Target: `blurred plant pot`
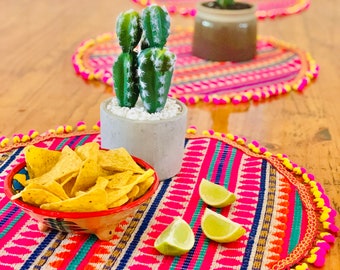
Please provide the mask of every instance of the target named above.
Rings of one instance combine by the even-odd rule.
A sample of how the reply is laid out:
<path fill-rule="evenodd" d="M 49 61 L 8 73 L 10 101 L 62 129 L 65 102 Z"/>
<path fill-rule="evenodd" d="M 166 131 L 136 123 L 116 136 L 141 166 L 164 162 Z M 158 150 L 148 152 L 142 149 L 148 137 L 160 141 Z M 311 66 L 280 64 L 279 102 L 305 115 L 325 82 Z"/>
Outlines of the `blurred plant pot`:
<path fill-rule="evenodd" d="M 180 170 L 184 153 L 184 147 L 186 132 L 187 110 L 186 105 L 176 99 L 176 104 L 180 106 L 180 112 L 172 118 L 159 120 L 134 120 L 114 114 L 108 109 L 108 105 L 111 101 L 111 98 L 102 102 L 100 106 L 101 138 L 101 147 L 107 149 L 112 149 L 120 147 L 124 147 L 130 154 L 146 161 L 156 170 L 160 180 L 165 180 L 177 174 Z"/>
<path fill-rule="evenodd" d="M 252 4 L 237 2 L 239 9 L 227 9 L 215 8 L 214 5 L 215 1 L 198 3 L 195 19 L 192 51 L 193 55 L 207 60 L 218 61 L 226 61 L 239 62 L 251 60 L 256 56 L 257 28 L 256 6 Z"/>

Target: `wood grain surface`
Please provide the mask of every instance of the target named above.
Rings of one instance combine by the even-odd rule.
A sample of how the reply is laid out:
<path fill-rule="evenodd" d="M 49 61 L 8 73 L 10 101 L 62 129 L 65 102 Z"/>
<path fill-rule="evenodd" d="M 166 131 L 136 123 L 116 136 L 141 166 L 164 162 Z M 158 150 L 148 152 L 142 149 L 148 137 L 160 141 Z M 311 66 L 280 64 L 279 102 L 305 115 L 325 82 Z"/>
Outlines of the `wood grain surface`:
<path fill-rule="evenodd" d="M 114 31 L 116 16 L 122 11 L 132 8 L 142 9 L 130 0 L 71 0 L 63 1 L 41 0 L 0 0 L 0 135 L 10 137 L 15 133 L 27 134 L 30 129 L 34 129 L 41 133 L 62 124 L 74 125 L 81 120 L 91 126 L 99 120 L 99 106 L 102 101 L 112 95 L 112 89 L 100 83 L 86 82 L 75 74 L 71 61 L 71 57 L 80 42 L 106 32 Z M 290 160 L 304 167 L 322 183 L 336 210 L 340 212 L 340 32 L 339 28 L 340 14 L 340 0 L 330 0 L 328 1 L 312 1 L 311 6 L 300 14 L 260 21 L 258 25 L 259 35 L 270 36 L 289 42 L 310 53 L 320 67 L 319 78 L 301 93 L 294 92 L 262 102 L 239 105 L 222 105 L 218 106 L 204 103 L 189 106 L 188 125 L 196 125 L 199 132 L 208 129 L 243 136 L 249 140 L 256 140 L 272 152 L 287 154 Z M 337 240 L 327 257 L 327 262 L 323 269 L 339 269 L 340 261 L 340 241 Z M 172 17 L 172 25 L 193 25 L 193 19 L 177 15 Z M 338 215 L 336 224 L 340 226 L 340 219 Z"/>

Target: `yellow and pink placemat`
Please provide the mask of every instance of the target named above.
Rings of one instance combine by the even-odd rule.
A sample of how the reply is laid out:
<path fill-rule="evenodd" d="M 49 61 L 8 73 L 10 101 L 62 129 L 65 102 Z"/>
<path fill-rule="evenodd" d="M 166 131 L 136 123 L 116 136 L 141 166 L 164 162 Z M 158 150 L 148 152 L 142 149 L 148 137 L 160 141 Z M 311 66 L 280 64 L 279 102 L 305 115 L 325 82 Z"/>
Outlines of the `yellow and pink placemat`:
<path fill-rule="evenodd" d="M 256 14 L 259 19 L 272 18 L 296 14 L 308 8 L 310 4 L 311 0 L 244 0 L 243 2 L 253 3 L 257 5 L 257 10 Z M 131 0 L 135 3 L 145 6 L 155 4 L 161 5 L 167 7 L 170 14 L 179 14 L 185 16 L 196 16 L 196 6 L 198 2 L 202 2 L 202 0 Z"/>
<path fill-rule="evenodd" d="M 206 130 L 199 135 L 194 127 L 190 127 L 184 143 L 185 153 L 180 172 L 174 177 L 162 182 L 152 199 L 140 206 L 135 215 L 128 218 L 117 227 L 112 241 L 100 241 L 93 235 L 61 232 L 54 230 L 40 233 L 36 221 L 28 216 L 5 196 L 3 188 L 4 179 L 14 166 L 24 160 L 23 149 L 27 144 L 33 144 L 44 148 L 61 150 L 65 145 L 72 147 L 94 141 L 100 143 L 99 123 L 94 130 L 85 130 L 85 124 L 81 122 L 73 132 L 72 126 L 62 126 L 43 134 L 16 136 L 13 142 L 1 140 L 0 158 L 0 269 L 15 269 L 199 269 L 287 269 L 306 270 L 310 265 L 323 266 L 329 250 L 333 245 L 339 230 L 335 223 L 336 214 L 322 186 L 311 173 L 291 161 L 286 155 L 270 153 L 256 141 L 247 142 L 245 138 Z M 246 234 L 236 241 L 228 244 L 219 244 L 206 238 L 200 228 L 200 220 L 206 207 L 199 195 L 198 188 L 203 177 L 224 186 L 236 194 L 238 200 L 230 206 L 214 210 L 239 223 L 246 229 Z M 190 252 L 180 257 L 163 256 L 153 246 L 155 239 L 177 215 L 189 223 L 195 234 L 195 245 Z"/>
<path fill-rule="evenodd" d="M 302 91 L 317 78 L 319 71 L 319 66 L 309 53 L 289 43 L 271 37 L 259 37 L 257 43 L 257 56 L 251 61 L 237 63 L 231 62 L 215 62 L 202 59 L 192 55 L 192 30 L 176 28 L 170 35 L 167 44 L 170 50 L 176 54 L 177 58 L 172 84 L 168 96 L 179 99 L 185 103 L 195 104 L 199 101 L 210 102 L 216 104 L 239 103 L 253 101 L 259 101 L 270 97 L 283 95 L 291 91 Z M 105 33 L 96 37 L 83 41 L 76 49 L 72 57 L 74 69 L 82 78 L 89 81 L 95 80 L 109 86 L 113 86 L 112 71 L 113 63 L 122 50 L 114 33 Z"/>

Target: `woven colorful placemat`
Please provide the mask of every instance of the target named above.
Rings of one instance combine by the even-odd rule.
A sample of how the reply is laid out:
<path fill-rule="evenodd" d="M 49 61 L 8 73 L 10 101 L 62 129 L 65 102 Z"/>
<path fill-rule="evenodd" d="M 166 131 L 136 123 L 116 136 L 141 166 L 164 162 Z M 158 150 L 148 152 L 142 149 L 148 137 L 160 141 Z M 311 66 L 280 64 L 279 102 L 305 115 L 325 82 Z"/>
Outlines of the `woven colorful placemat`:
<path fill-rule="evenodd" d="M 318 76 L 319 68 L 315 61 L 310 54 L 290 44 L 273 38 L 259 37 L 257 44 L 257 56 L 253 60 L 241 63 L 208 61 L 192 55 L 192 31 L 187 29 L 176 29 L 171 34 L 167 43 L 168 47 L 177 55 L 177 59 L 171 87 L 168 96 L 179 99 L 185 103 L 195 104 L 199 101 L 210 102 L 217 104 L 237 103 L 252 101 L 259 101 L 274 96 L 278 96 L 294 90 L 301 91 Z M 73 65 L 76 72 L 86 80 L 97 80 L 109 86 L 113 86 L 112 67 L 115 60 L 121 52 L 116 36 L 112 33 L 106 33 L 81 43 L 72 57 Z"/>
<path fill-rule="evenodd" d="M 243 2 L 253 3 L 257 5 L 257 12 L 256 14 L 259 19 L 274 18 L 280 16 L 285 16 L 289 15 L 296 14 L 308 8 L 310 4 L 310 0 L 284 0 L 286 1 L 278 0 L 244 0 Z M 166 0 L 131 0 L 134 2 L 144 6 L 155 4 L 161 5 L 167 7 L 170 14 L 179 14 L 185 16 L 196 16 L 196 6 L 198 2 L 202 2 L 202 0 Z"/>
<path fill-rule="evenodd" d="M 24 159 L 23 148 L 27 143 L 50 149 L 60 149 L 66 145 L 73 147 L 92 141 L 101 142 L 98 131 L 83 131 L 58 133 L 52 132 L 40 135 L 25 142 L 21 141 L 0 148 L 0 263 L 1 269 L 295 269 L 308 269 L 308 265 L 324 266 L 326 254 L 333 244 L 339 229 L 335 224 L 336 213 L 322 187 L 305 169 L 293 163 L 284 155 L 270 153 L 256 142 L 247 143 L 244 138 L 210 131 L 197 134 L 194 128 L 189 128 L 185 144 L 185 154 L 180 172 L 175 177 L 162 182 L 153 198 L 138 209 L 135 215 L 127 219 L 118 226 L 111 241 L 99 241 L 94 235 L 65 233 L 56 231 L 39 232 L 37 223 L 16 206 L 4 195 L 3 180 L 15 165 Z M 237 241 L 227 244 L 218 244 L 206 238 L 200 227 L 200 219 L 206 206 L 199 197 L 198 187 L 203 177 L 224 186 L 236 194 L 237 200 L 230 206 L 220 209 L 211 209 L 243 225 L 247 233 Z M 189 223 L 195 234 L 195 246 L 189 253 L 180 257 L 162 256 L 153 246 L 155 239 L 177 215 Z"/>

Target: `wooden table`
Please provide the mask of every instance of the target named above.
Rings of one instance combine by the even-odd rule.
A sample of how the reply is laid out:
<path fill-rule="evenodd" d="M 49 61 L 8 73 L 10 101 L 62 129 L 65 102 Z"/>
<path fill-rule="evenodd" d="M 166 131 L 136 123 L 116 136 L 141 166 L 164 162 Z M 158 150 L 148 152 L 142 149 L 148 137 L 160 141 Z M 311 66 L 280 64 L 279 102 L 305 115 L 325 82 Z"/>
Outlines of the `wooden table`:
<path fill-rule="evenodd" d="M 138 5 L 126 0 L 109 1 L 105 0 L 31 1 L 8 1 L 0 0 L 1 7 L 0 26 L 0 134 L 11 138 L 14 133 L 27 133 L 31 128 L 41 133 L 62 124 L 74 125 L 82 119 L 90 127 L 99 120 L 99 103 L 113 94 L 111 89 L 100 83 L 87 83 L 75 74 L 71 61 L 72 54 L 81 41 L 105 32 L 114 31 L 115 19 L 120 12 L 130 8 L 141 9 Z M 256 140 L 272 152 L 287 154 L 290 159 L 315 175 L 316 179 L 322 183 L 336 210 L 340 212 L 340 105 L 340 90 L 339 61 L 340 39 L 338 25 L 340 18 L 340 1 L 312 1 L 311 6 L 301 14 L 259 21 L 259 35 L 271 36 L 294 44 L 310 53 L 320 66 L 319 78 L 301 93 L 292 92 L 284 96 L 270 99 L 264 102 L 238 105 L 215 105 L 204 103 L 189 106 L 188 125 L 195 125 L 199 132 L 208 129 L 242 136 L 250 140 Z M 340 242 L 337 241 L 327 257 L 327 262 L 324 269 L 337 269 L 340 263 Z M 187 18 L 177 15 L 172 20 L 172 25 L 186 25 L 194 23 L 192 18 Z M 336 223 L 339 227 L 340 219 L 338 215 Z"/>

